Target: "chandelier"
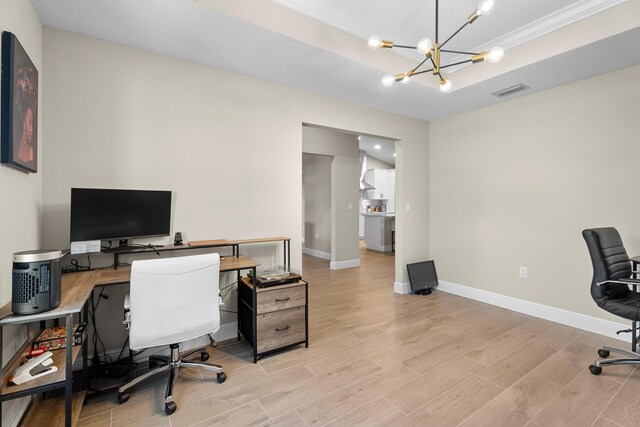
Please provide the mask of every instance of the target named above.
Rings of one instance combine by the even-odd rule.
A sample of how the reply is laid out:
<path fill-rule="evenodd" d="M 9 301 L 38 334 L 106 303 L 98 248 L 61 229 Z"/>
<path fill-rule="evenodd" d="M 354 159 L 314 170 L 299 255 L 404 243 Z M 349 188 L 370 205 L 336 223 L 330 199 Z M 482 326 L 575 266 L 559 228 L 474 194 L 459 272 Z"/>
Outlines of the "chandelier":
<path fill-rule="evenodd" d="M 493 63 L 499 62 L 504 57 L 504 50 L 497 46 L 488 51 L 478 52 L 469 52 L 443 49 L 447 43 L 468 25 L 472 24 L 481 16 L 489 14 L 495 5 L 495 0 L 482 0 L 475 11 L 468 17 L 465 23 L 443 42 L 439 44 L 438 19 L 438 0 L 435 0 L 435 43 L 430 39 L 425 37 L 419 40 L 416 46 L 400 45 L 395 44 L 391 41 L 383 40 L 377 36 L 371 36 L 368 41 L 368 46 L 373 50 L 380 48 L 392 48 L 415 49 L 426 58 L 416 66 L 404 73 L 394 75 L 388 74 L 383 77 L 382 84 L 387 87 L 396 82 L 408 83 L 412 76 L 430 72 L 434 75 L 439 77 L 441 91 L 449 92 L 452 86 L 451 81 L 444 76 L 442 70 L 467 63 L 478 63 L 487 60 Z M 469 59 L 441 66 L 441 54 L 448 54 L 469 55 Z M 433 68 L 420 70 L 425 64 Z"/>

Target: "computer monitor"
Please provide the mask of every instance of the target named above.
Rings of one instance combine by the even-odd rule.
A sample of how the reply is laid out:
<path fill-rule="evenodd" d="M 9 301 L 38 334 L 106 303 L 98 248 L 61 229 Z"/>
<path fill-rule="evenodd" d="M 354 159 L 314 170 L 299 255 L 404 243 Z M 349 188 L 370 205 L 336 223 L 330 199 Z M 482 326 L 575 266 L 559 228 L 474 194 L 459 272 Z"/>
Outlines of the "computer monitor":
<path fill-rule="evenodd" d="M 434 261 L 432 260 L 407 264 L 407 269 L 411 288 L 416 294 L 427 295 L 431 293 L 431 289 L 438 286 L 438 281 Z"/>
<path fill-rule="evenodd" d="M 170 235 L 171 206 L 171 191 L 130 190 L 112 189 L 71 188 L 70 242 L 75 242 L 95 240 L 120 240 L 120 245 L 125 247 L 128 243 L 128 239 L 148 237 L 166 236 Z"/>

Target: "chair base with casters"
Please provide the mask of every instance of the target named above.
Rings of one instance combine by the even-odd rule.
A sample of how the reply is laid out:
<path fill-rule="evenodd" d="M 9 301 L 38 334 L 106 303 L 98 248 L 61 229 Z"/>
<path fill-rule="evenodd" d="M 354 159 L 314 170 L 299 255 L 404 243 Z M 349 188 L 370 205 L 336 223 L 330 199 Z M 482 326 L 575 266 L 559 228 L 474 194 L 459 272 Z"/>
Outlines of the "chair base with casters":
<path fill-rule="evenodd" d="M 598 350 L 598 354 L 602 359 L 596 361 L 595 364 L 589 366 L 590 372 L 594 375 L 599 375 L 602 371 L 602 366 L 611 365 L 623 365 L 625 364 L 640 365 L 640 353 L 633 352 L 605 346 L 602 349 Z M 611 352 L 628 356 L 630 358 L 622 358 L 606 359 L 610 354 Z"/>
<path fill-rule="evenodd" d="M 158 374 L 169 371 L 169 376 L 165 394 L 165 414 L 170 415 L 177 410 L 177 406 L 173 399 L 173 390 L 175 381 L 178 375 L 178 371 L 180 367 L 191 367 L 202 368 L 217 373 L 216 379 L 218 383 L 223 383 L 226 379 L 226 375 L 223 371 L 223 368 L 219 365 L 204 363 L 209 359 L 209 355 L 204 348 L 201 348 L 187 352 L 181 356 L 179 352 L 179 344 L 170 344 L 171 356 L 149 356 L 149 371 L 127 383 L 118 389 L 118 402 L 122 404 L 128 401 L 131 395 L 126 391 L 143 381 Z M 185 359 L 198 353 L 200 354 L 200 361 L 187 360 Z"/>

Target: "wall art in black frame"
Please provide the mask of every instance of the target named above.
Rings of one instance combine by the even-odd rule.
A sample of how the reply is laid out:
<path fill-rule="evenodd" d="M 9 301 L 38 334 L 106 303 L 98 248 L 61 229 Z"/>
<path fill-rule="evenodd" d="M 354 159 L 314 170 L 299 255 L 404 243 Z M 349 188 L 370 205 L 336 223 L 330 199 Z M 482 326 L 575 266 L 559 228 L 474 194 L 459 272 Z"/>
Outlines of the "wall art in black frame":
<path fill-rule="evenodd" d="M 4 31 L 2 35 L 2 66 L 0 106 L 0 162 L 27 172 L 37 172 L 38 146 L 38 72 L 24 49 L 14 34 Z"/>

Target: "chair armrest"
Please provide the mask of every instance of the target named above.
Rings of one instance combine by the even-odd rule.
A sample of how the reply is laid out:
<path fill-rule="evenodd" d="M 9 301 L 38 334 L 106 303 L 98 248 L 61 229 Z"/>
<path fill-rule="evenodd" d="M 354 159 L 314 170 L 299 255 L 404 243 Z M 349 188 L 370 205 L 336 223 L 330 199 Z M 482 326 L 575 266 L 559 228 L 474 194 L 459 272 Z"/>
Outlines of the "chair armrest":
<path fill-rule="evenodd" d="M 123 323 L 125 326 L 125 330 L 129 330 L 130 328 L 131 323 L 130 312 L 130 295 L 128 292 L 125 296 L 124 305 L 124 318 Z"/>
<path fill-rule="evenodd" d="M 640 285 L 640 279 L 619 279 L 617 280 L 608 280 L 600 282 L 596 282 L 597 286 L 601 286 L 607 284 L 617 284 L 636 285 Z"/>

